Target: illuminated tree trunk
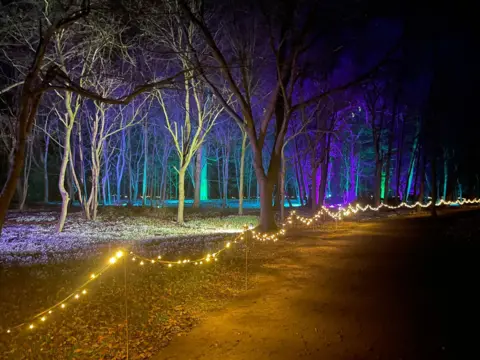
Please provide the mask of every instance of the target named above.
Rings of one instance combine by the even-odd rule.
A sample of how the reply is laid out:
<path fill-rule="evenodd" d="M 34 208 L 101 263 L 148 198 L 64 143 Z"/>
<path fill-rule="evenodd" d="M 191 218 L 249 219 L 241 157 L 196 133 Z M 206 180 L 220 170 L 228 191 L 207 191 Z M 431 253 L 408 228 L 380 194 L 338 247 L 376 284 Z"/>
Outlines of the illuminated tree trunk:
<path fill-rule="evenodd" d="M 437 193 L 438 195 L 437 188 L 437 173 L 436 158 L 435 154 L 432 154 L 431 161 L 432 182 L 431 197 L 432 198 L 431 213 L 432 217 L 437 217 L 436 204 L 438 198 Z"/>
<path fill-rule="evenodd" d="M 195 166 L 194 183 L 195 181 L 194 197 L 193 208 L 200 208 L 201 193 L 203 189 L 201 188 L 209 185 L 202 181 L 202 173 L 204 165 L 203 162 L 203 146 L 201 146 L 197 152 L 195 162 Z"/>
<path fill-rule="evenodd" d="M 230 148 L 230 144 L 226 144 L 226 146 L 224 150 L 223 164 L 223 205 L 222 203 L 223 208 L 226 208 L 228 203 L 228 190 L 229 172 L 229 168 Z"/>
<path fill-rule="evenodd" d="M 399 199 L 401 198 L 400 187 L 400 181 L 402 168 L 403 148 L 403 140 L 405 124 L 405 121 L 402 121 L 400 136 L 397 143 L 397 156 L 396 177 L 396 195 Z M 400 120 L 401 116 L 399 116 Z"/>
<path fill-rule="evenodd" d="M 414 141 L 408 172 L 408 175 L 406 187 L 404 195 L 404 202 L 407 202 L 410 193 L 413 176 L 415 169 L 414 170 L 417 155 L 418 139 L 418 135 L 417 135 Z"/>
<path fill-rule="evenodd" d="M 143 169 L 142 188 L 142 206 L 145 206 L 146 202 L 147 190 L 147 182 L 148 160 L 148 130 L 147 121 L 145 118 L 144 131 L 143 140 L 145 141 L 143 142 L 144 148 L 144 160 Z"/>
<path fill-rule="evenodd" d="M 318 204 L 320 208 L 323 206 L 325 197 L 325 192 L 328 180 L 328 172 L 330 161 L 330 148 L 331 138 L 330 134 L 326 134 L 325 144 L 324 151 L 324 160 L 321 165 L 321 182 L 319 190 L 319 204 Z"/>
<path fill-rule="evenodd" d="M 121 187 L 123 176 L 125 165 L 126 138 L 126 131 L 124 128 L 121 133 L 120 147 L 119 152 L 117 159 L 116 166 L 116 194 L 117 198 L 116 199 L 117 204 L 120 204 L 121 200 Z M 121 125 L 123 128 L 123 116 L 121 119 L 122 121 Z"/>
<path fill-rule="evenodd" d="M 179 169 L 178 174 L 178 201 L 177 222 L 178 224 L 183 225 L 184 223 L 184 213 L 185 191 L 185 179 L 186 167 L 182 167 Z"/>
<path fill-rule="evenodd" d="M 310 205 L 312 212 L 315 212 L 317 208 L 317 179 L 318 167 L 314 164 L 312 163 L 316 160 L 312 160 L 311 171 L 311 184 L 310 199 L 311 203 Z M 324 180 L 322 177 L 322 182 L 323 184 Z"/>
<path fill-rule="evenodd" d="M 65 178 L 68 164 L 70 156 L 70 141 L 71 136 L 72 128 L 71 126 L 65 126 L 65 132 L 64 143 L 63 145 L 64 149 L 60 168 L 58 185 L 62 201 L 60 216 L 57 225 L 56 230 L 58 233 L 63 231 L 66 219 L 68 209 L 68 205 L 70 200 L 69 194 L 65 187 Z M 65 121 L 69 122 L 68 121 L 68 117 L 67 115 Z"/>
<path fill-rule="evenodd" d="M 49 146 L 50 136 L 45 136 L 45 146 L 43 160 L 43 165 L 44 185 L 44 203 L 48 205 L 49 199 L 49 186 L 48 165 L 48 154 Z"/>
<path fill-rule="evenodd" d="M 242 132 L 242 142 L 241 149 L 240 164 L 239 195 L 239 204 L 238 213 L 239 215 L 243 215 L 243 209 L 244 187 L 244 182 L 245 164 L 245 160 L 246 144 L 247 136 L 246 132 Z M 283 209 L 283 204 L 282 207 Z"/>
<path fill-rule="evenodd" d="M 285 206 L 284 202 L 285 196 L 285 173 L 286 169 L 285 158 L 283 151 L 282 153 L 281 164 L 280 168 L 279 177 L 279 196 L 280 202 L 279 200 L 280 212 L 280 220 L 283 224 L 285 217 Z M 291 207 L 291 204 L 289 200 L 290 205 Z"/>
<path fill-rule="evenodd" d="M 448 175 L 448 150 L 446 149 L 444 149 L 443 154 L 443 194 L 442 198 L 445 200 L 447 200 L 447 195 Z"/>
<path fill-rule="evenodd" d="M 423 148 L 422 147 L 423 150 L 419 160 L 420 162 L 420 166 L 419 170 L 420 176 L 420 180 L 419 193 L 418 200 L 420 203 L 424 203 L 425 191 L 425 184 L 426 172 L 425 174 L 426 168 L 426 161 L 425 152 Z M 417 207 L 417 211 L 421 211 L 421 207 Z"/>

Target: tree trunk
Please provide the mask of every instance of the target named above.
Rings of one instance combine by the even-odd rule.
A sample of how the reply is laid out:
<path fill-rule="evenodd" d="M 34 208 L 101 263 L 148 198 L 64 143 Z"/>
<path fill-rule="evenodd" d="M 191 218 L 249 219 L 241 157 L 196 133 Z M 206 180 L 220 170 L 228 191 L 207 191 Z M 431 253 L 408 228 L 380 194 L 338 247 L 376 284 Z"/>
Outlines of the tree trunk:
<path fill-rule="evenodd" d="M 311 170 L 311 185 L 310 198 L 311 204 L 310 204 L 312 213 L 313 212 L 315 212 L 317 208 L 317 179 L 318 167 L 313 164 L 312 163 Z"/>
<path fill-rule="evenodd" d="M 244 182 L 245 164 L 245 160 L 246 144 L 247 136 L 246 132 L 242 132 L 242 143 L 240 161 L 240 173 L 239 178 L 240 176 L 239 187 L 239 198 L 238 213 L 239 215 L 243 215 L 243 209 L 244 187 Z"/>
<path fill-rule="evenodd" d="M 194 180 L 195 184 L 194 193 L 194 197 L 193 208 L 199 208 L 200 206 L 200 198 L 201 186 L 206 184 L 202 184 L 201 177 L 202 168 L 203 146 L 200 146 L 200 147 L 197 152 L 195 162 L 195 169 Z"/>
<path fill-rule="evenodd" d="M 446 150 L 444 150 L 443 155 L 444 159 L 443 160 L 443 176 L 444 174 L 443 183 L 443 199 L 446 200 L 447 200 L 447 195 L 448 175 L 448 151 Z"/>
<path fill-rule="evenodd" d="M 65 179 L 67 171 L 67 166 L 69 161 L 71 148 L 70 149 L 71 133 L 72 129 L 70 126 L 66 126 L 65 131 L 65 135 L 64 150 L 60 168 L 58 185 L 62 201 L 60 216 L 58 221 L 56 229 L 57 233 L 62 232 L 65 224 L 68 209 L 68 205 L 70 200 L 69 194 L 65 187 Z"/>
<path fill-rule="evenodd" d="M 28 136 L 31 131 L 37 110 L 41 99 L 41 95 L 30 95 L 30 93 L 23 93 L 21 98 L 20 105 L 20 113 L 18 117 L 18 123 L 15 146 L 6 181 L 0 194 L 0 235 L 4 225 L 5 218 L 11 202 L 15 193 L 17 183 L 24 165 L 26 141 Z M 25 91 L 29 91 L 32 84 L 33 79 L 27 77 L 24 87 Z"/>
<path fill-rule="evenodd" d="M 415 163 L 417 154 L 418 140 L 418 133 L 414 141 L 410 162 L 408 170 L 407 183 L 405 188 L 404 199 L 403 201 L 407 203 L 408 199 L 410 191 L 413 178 Z"/>
<path fill-rule="evenodd" d="M 46 135 L 45 142 L 45 147 L 43 159 L 43 165 L 44 185 L 44 204 L 48 204 L 49 200 L 49 187 L 48 166 L 48 153 L 50 137 Z"/>
<path fill-rule="evenodd" d="M 285 206 L 284 202 L 285 196 L 285 171 L 286 169 L 285 158 L 282 150 L 282 152 L 281 164 L 280 168 L 278 184 L 279 184 L 279 197 L 280 215 L 280 219 L 281 223 L 283 223 L 285 218 Z M 291 208 L 291 204 L 289 200 L 289 202 Z"/>
<path fill-rule="evenodd" d="M 144 131 L 144 136 L 143 134 L 144 142 L 144 161 L 143 168 L 142 189 L 142 206 L 145 206 L 146 202 L 147 188 L 147 182 L 148 160 L 148 131 L 147 120 L 145 120 Z"/>
<path fill-rule="evenodd" d="M 178 175 L 178 205 L 177 218 L 177 222 L 180 226 L 184 224 L 184 212 L 185 190 L 185 179 L 186 167 L 182 166 L 179 170 Z"/>
<path fill-rule="evenodd" d="M 432 180 L 432 184 L 431 197 L 432 197 L 431 202 L 432 200 L 431 209 L 431 215 L 434 217 L 438 216 L 437 215 L 436 207 L 437 197 L 438 199 L 437 192 L 437 187 L 436 158 L 435 154 L 432 154 L 431 161 Z"/>
<path fill-rule="evenodd" d="M 274 218 L 274 214 L 272 206 L 273 194 L 273 181 L 271 184 L 265 177 L 259 181 L 260 197 L 260 230 L 265 232 L 276 228 L 276 226 Z"/>
<path fill-rule="evenodd" d="M 230 150 L 230 146 L 231 145 L 227 144 L 224 155 L 223 168 L 223 208 L 226 208 L 228 203 L 228 191 L 229 171 L 229 166 Z"/>
<path fill-rule="evenodd" d="M 326 134 L 326 145 L 324 149 L 324 160 L 321 166 L 321 182 L 319 190 L 319 199 L 318 204 L 320 209 L 323 206 L 325 197 L 325 192 L 328 180 L 328 171 L 330 163 L 330 148 L 331 138 L 330 134 Z"/>

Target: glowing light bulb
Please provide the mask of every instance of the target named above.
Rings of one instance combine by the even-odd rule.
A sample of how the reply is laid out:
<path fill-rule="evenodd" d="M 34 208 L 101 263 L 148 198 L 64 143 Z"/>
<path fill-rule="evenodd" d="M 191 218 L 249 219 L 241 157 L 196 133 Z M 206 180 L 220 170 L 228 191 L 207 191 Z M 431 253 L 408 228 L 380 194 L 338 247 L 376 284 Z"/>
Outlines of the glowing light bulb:
<path fill-rule="evenodd" d="M 140 265 L 143 266 L 144 264 L 143 260 L 142 262 L 141 260 Z"/>
<path fill-rule="evenodd" d="M 172 266 L 171 262 L 170 264 L 169 262 L 168 267 L 171 268 Z"/>
<path fill-rule="evenodd" d="M 75 297 L 75 299 L 79 299 L 79 294 L 76 294 Z"/>
<path fill-rule="evenodd" d="M 122 253 L 124 252 L 120 250 L 118 251 L 117 251 L 115 256 L 118 258 L 121 258 L 124 254 Z"/>
<path fill-rule="evenodd" d="M 83 295 L 84 293 L 84 296 L 87 292 L 88 291 L 84 289 L 82 292 Z"/>
<path fill-rule="evenodd" d="M 9 329 L 8 328 L 7 333 L 11 333 L 11 330 Z"/>
<path fill-rule="evenodd" d="M 32 325 L 31 323 L 29 326 L 29 329 L 33 329 L 34 327 L 33 323 Z"/>
<path fill-rule="evenodd" d="M 180 264 L 181 264 L 181 260 L 178 260 L 177 263 Z"/>
<path fill-rule="evenodd" d="M 207 262 L 211 261 L 210 260 L 210 258 L 208 257 L 204 260 Z"/>
<path fill-rule="evenodd" d="M 203 264 L 202 260 L 201 262 L 200 260 L 200 265 Z"/>
<path fill-rule="evenodd" d="M 151 260 L 151 263 L 154 264 L 155 262 L 155 260 Z"/>
<path fill-rule="evenodd" d="M 231 244 L 230 242 L 227 242 L 226 247 L 229 248 Z"/>
<path fill-rule="evenodd" d="M 66 305 L 65 304 L 61 304 L 60 308 L 61 307 L 63 309 L 64 309 Z"/>
<path fill-rule="evenodd" d="M 136 261 L 136 258 L 134 257 L 133 256 L 132 261 Z"/>
<path fill-rule="evenodd" d="M 48 314 L 52 314 L 52 311 L 50 310 L 49 309 Z"/>
<path fill-rule="evenodd" d="M 112 257 L 109 259 L 109 263 L 112 264 L 116 263 L 117 259 L 118 258 Z"/>
<path fill-rule="evenodd" d="M 90 277 L 91 279 L 95 279 L 96 275 L 95 274 L 91 274 Z"/>
<path fill-rule="evenodd" d="M 183 263 L 186 263 L 187 261 L 188 260 L 183 260 Z"/>
<path fill-rule="evenodd" d="M 44 315 L 41 319 L 41 321 L 45 321 L 46 319 L 46 318 Z"/>
<path fill-rule="evenodd" d="M 156 259 L 159 259 L 160 261 L 161 257 L 160 255 L 156 257 L 158 258 Z"/>

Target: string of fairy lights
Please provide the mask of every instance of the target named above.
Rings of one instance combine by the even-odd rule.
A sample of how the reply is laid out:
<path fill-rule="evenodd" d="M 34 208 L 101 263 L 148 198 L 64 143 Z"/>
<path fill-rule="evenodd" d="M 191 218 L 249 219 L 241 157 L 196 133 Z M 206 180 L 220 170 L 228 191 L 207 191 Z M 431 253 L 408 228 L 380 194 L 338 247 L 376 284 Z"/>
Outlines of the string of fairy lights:
<path fill-rule="evenodd" d="M 25 329 L 31 331 L 39 327 L 57 313 L 65 311 L 69 306 L 79 302 L 88 296 L 88 286 L 94 281 L 100 278 L 105 272 L 113 267 L 121 260 L 128 260 L 141 266 L 150 265 L 161 265 L 171 268 L 179 266 L 193 265 L 197 267 L 218 261 L 221 254 L 231 248 L 233 244 L 241 242 L 245 240 L 247 235 L 253 240 L 264 242 L 270 241 L 277 242 L 281 236 L 285 235 L 286 231 L 285 227 L 292 225 L 295 219 L 305 225 L 310 226 L 320 219 L 322 215 L 326 215 L 337 221 L 359 212 L 372 211 L 378 211 L 382 208 L 387 208 L 391 210 L 403 208 L 415 208 L 418 206 L 425 208 L 429 207 L 432 203 L 431 201 L 425 204 L 418 202 L 414 204 L 410 204 L 403 202 L 395 206 L 388 205 L 383 203 L 376 207 L 369 205 L 363 207 L 357 203 L 354 207 L 350 204 L 345 208 L 339 207 L 337 211 L 332 211 L 324 206 L 315 214 L 311 217 L 305 217 L 298 215 L 294 210 L 279 230 L 273 233 L 262 233 L 253 230 L 253 226 L 244 225 L 243 230 L 232 240 L 225 242 L 223 246 L 218 250 L 194 259 L 186 258 L 179 259 L 175 261 L 162 259 L 162 254 L 152 258 L 140 255 L 134 252 L 123 249 L 117 250 L 113 256 L 111 256 L 105 264 L 94 272 L 89 274 L 86 280 L 72 292 L 61 300 L 48 308 L 34 315 L 27 321 L 8 328 L 5 332 L 10 334 L 17 330 L 21 330 Z M 480 204 L 480 199 L 467 200 L 466 198 L 461 200 L 453 201 L 440 200 L 435 206 L 450 205 Z"/>
<path fill-rule="evenodd" d="M 340 206 L 337 211 L 334 212 L 324 206 L 312 217 L 305 217 L 298 215 L 294 210 L 287 219 L 287 224 L 292 224 L 293 220 L 297 220 L 308 226 L 320 219 L 322 215 L 326 215 L 335 220 L 340 220 L 345 217 L 369 210 L 372 211 L 378 211 L 383 208 L 386 208 L 391 210 L 395 210 L 403 208 L 407 208 L 412 209 L 417 207 L 426 208 L 432 206 L 432 200 L 424 204 L 417 202 L 413 204 L 410 204 L 403 202 L 395 206 L 390 205 L 383 203 L 375 207 L 368 205 L 363 207 L 357 203 L 354 207 L 351 203 L 345 208 Z M 466 199 L 451 201 L 441 200 L 435 204 L 439 206 L 445 205 L 450 206 L 461 206 L 467 204 L 480 204 L 480 199 L 475 199 L 470 200 Z"/>

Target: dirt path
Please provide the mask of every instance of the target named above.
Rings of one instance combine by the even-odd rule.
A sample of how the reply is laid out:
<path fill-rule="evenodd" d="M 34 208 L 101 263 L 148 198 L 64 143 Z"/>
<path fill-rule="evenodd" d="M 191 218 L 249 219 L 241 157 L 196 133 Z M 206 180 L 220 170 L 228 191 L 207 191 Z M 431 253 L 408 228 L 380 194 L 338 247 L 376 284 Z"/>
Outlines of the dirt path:
<path fill-rule="evenodd" d="M 468 316 L 467 311 L 457 310 L 457 317 L 449 312 L 450 307 L 469 306 L 463 301 L 452 300 L 452 292 L 457 287 L 445 277 L 472 269 L 459 266 L 451 256 L 452 252 L 468 256 L 465 243 L 452 247 L 447 232 L 460 217 L 476 216 L 463 213 L 436 221 L 428 218 L 391 220 L 359 225 L 353 233 L 328 236 L 315 233 L 304 233 L 289 239 L 287 245 L 295 247 L 295 260 L 281 257 L 273 267 L 279 271 L 261 277 L 259 286 L 231 304 L 224 310 L 211 314 L 187 336 L 174 339 L 156 358 L 165 360 L 208 359 L 399 359 L 462 359 L 461 350 L 453 342 L 452 332 L 463 332 L 463 315 Z M 469 343 L 465 337 L 463 351 L 468 352 Z"/>

